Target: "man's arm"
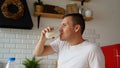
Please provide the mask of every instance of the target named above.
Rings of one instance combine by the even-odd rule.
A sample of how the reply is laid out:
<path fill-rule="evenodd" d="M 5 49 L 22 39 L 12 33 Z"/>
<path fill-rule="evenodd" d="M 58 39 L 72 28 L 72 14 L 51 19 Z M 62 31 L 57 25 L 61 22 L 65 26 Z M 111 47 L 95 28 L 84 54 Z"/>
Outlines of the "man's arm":
<path fill-rule="evenodd" d="M 105 68 L 105 62 L 103 53 L 101 49 L 99 48 L 92 48 L 94 49 L 90 51 L 89 60 L 89 62 L 90 66 L 89 64 L 90 68 Z"/>
<path fill-rule="evenodd" d="M 43 56 L 55 53 L 55 52 L 50 45 L 45 45 L 46 39 L 45 35 L 47 31 L 48 32 L 49 32 L 53 29 L 49 27 L 45 29 L 44 29 L 41 34 L 40 39 L 37 44 L 34 51 L 34 55 L 37 56 Z"/>

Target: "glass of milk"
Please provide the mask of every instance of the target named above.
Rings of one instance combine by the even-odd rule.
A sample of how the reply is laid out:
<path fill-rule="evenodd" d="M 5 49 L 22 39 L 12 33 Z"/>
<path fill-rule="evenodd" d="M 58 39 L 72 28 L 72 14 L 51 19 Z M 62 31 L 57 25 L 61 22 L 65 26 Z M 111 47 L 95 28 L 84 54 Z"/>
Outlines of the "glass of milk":
<path fill-rule="evenodd" d="M 55 29 L 50 32 L 47 32 L 45 36 L 46 36 L 47 39 L 53 39 L 59 36 L 60 35 L 59 28 L 58 27 L 54 28 L 56 27 L 52 27 Z"/>

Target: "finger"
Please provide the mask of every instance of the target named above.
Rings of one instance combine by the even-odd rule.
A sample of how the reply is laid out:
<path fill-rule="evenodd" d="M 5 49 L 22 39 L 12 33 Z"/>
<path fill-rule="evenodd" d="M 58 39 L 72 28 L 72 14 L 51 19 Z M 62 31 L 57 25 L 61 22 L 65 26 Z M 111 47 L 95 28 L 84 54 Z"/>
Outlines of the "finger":
<path fill-rule="evenodd" d="M 42 34 L 44 34 L 45 36 L 46 32 L 50 32 L 48 28 L 46 28 L 42 30 Z"/>
<path fill-rule="evenodd" d="M 47 27 L 48 31 L 50 32 L 51 31 L 51 27 Z"/>
<path fill-rule="evenodd" d="M 54 30 L 54 27 L 48 27 L 49 32 L 50 31 Z"/>
<path fill-rule="evenodd" d="M 44 30 L 42 30 L 42 34 L 46 34 L 46 31 Z"/>
<path fill-rule="evenodd" d="M 47 28 L 44 29 L 45 32 L 49 32 L 49 29 Z"/>
<path fill-rule="evenodd" d="M 54 30 L 54 27 L 51 27 L 51 30 Z"/>

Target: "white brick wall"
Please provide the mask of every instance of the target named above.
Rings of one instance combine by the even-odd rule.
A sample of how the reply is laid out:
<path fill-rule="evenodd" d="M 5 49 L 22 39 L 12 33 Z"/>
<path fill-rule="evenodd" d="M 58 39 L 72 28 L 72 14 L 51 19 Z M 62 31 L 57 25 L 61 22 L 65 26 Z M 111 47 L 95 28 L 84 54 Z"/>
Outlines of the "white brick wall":
<path fill-rule="evenodd" d="M 10 57 L 16 57 L 16 60 L 17 68 L 24 68 L 24 66 L 22 64 L 23 60 L 27 57 L 28 58 L 32 58 L 33 54 L 33 52 L 35 45 L 39 39 L 40 35 L 40 30 L 38 29 L 27 30 L 21 29 L 14 29 L 6 28 L 8 29 L 4 28 L 0 28 L 0 68 L 4 68 L 4 66 L 7 62 L 7 58 Z M 50 55 L 49 59 L 48 56 L 41 57 L 39 57 L 44 59 L 40 62 L 42 68 L 53 68 L 54 66 L 54 62 L 56 61 L 56 57 L 55 56 L 57 55 Z M 37 58 L 39 58 L 38 56 Z"/>
<path fill-rule="evenodd" d="M 39 39 L 40 35 L 40 31 L 41 31 L 40 29 L 44 29 L 43 28 L 48 26 L 48 23 L 47 26 L 44 26 L 39 29 L 34 29 L 30 30 L 16 29 L 4 28 L 0 28 L 0 68 L 4 68 L 5 63 L 6 64 L 8 56 L 9 57 L 16 57 L 16 60 L 17 68 L 24 68 L 24 66 L 22 64 L 23 60 L 27 57 L 27 58 L 31 58 L 33 56 L 33 52 L 35 45 Z M 55 54 L 53 55 L 52 55 L 41 57 L 36 57 L 39 58 L 43 58 L 43 60 L 39 63 L 41 64 L 41 68 L 54 68 L 55 66 L 56 58 L 57 60 L 57 55 Z M 90 40 L 92 42 L 100 44 L 98 43 L 100 42 L 95 41 L 100 38 L 99 34 L 96 33 L 94 29 L 86 29 L 84 34 L 84 38 Z M 48 43 L 52 40 L 48 41 L 46 42 Z M 44 25 L 46 24 L 45 22 Z"/>

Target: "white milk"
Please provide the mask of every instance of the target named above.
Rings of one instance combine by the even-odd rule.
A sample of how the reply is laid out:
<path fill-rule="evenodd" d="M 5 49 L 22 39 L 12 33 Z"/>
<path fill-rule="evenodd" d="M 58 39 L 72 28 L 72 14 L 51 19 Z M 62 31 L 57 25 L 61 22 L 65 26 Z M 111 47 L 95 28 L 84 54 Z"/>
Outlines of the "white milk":
<path fill-rule="evenodd" d="M 54 32 L 56 31 L 51 31 L 53 32 L 47 32 L 46 34 L 46 38 L 49 39 L 55 38 L 59 36 L 60 34 L 60 32 L 58 31 Z"/>

